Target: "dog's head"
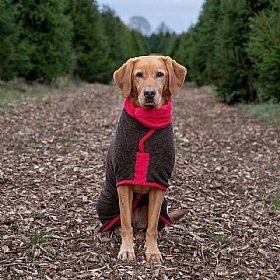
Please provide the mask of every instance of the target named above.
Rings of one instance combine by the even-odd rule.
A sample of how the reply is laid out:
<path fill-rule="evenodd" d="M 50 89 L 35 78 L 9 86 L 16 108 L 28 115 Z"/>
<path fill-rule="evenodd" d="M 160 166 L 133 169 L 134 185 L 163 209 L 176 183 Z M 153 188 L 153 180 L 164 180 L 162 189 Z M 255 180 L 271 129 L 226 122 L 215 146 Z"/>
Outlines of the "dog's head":
<path fill-rule="evenodd" d="M 130 59 L 114 73 L 114 80 L 121 90 L 124 98 L 130 96 L 132 102 L 135 106 L 139 106 L 145 109 L 152 108 L 158 109 L 163 105 L 167 103 L 171 95 L 178 95 L 180 87 L 184 81 L 187 69 L 169 57 L 159 56 L 143 56 Z"/>

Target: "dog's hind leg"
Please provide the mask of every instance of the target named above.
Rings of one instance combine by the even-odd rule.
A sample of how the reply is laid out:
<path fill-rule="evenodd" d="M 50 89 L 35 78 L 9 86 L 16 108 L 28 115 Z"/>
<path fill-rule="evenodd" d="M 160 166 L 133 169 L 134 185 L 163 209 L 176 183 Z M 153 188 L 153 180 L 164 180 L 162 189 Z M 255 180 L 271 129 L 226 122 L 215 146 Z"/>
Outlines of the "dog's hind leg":
<path fill-rule="evenodd" d="M 135 260 L 135 255 L 133 245 L 133 229 L 131 223 L 132 212 L 133 192 L 132 186 L 128 185 L 122 185 L 117 188 L 119 199 L 120 214 L 121 222 L 121 236 L 122 242 L 118 256 L 119 259 L 124 260 L 132 261 Z"/>

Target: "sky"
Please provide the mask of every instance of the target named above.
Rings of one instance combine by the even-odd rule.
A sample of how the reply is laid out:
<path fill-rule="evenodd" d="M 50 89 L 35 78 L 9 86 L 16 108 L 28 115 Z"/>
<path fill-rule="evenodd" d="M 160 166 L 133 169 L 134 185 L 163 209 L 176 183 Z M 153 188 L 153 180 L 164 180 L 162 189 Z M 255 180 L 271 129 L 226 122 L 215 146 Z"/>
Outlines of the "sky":
<path fill-rule="evenodd" d="M 136 16 L 142 16 L 146 18 L 150 24 L 152 28 L 151 32 L 156 32 L 159 25 L 163 22 L 173 31 L 179 34 L 188 30 L 191 25 L 196 23 L 204 2 L 204 0 L 97 0 L 98 6 L 107 5 L 115 11 L 117 16 L 126 24 L 128 24 L 131 17 Z"/>

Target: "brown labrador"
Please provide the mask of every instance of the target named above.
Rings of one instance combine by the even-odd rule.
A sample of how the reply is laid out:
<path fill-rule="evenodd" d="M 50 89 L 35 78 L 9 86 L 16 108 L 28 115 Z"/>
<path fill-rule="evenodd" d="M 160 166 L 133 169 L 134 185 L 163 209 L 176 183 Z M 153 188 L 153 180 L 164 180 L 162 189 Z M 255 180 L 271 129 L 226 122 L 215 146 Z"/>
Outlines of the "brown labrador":
<path fill-rule="evenodd" d="M 129 98 L 133 108 L 140 108 L 141 112 L 147 113 L 151 112 L 147 119 L 148 123 L 153 122 L 153 118 L 157 119 L 163 109 L 170 104 L 171 96 L 177 96 L 180 88 L 184 81 L 187 69 L 169 57 L 159 56 L 143 56 L 130 59 L 114 73 L 114 80 L 121 90 L 124 98 Z M 134 179 L 134 181 L 124 180 L 120 182 L 117 181 L 117 189 L 121 227 L 121 237 L 122 241 L 120 250 L 118 256 L 119 259 L 133 261 L 135 258 L 133 239 L 133 225 L 142 228 L 146 228 L 146 257 L 147 261 L 160 263 L 162 259 L 157 243 L 157 239 L 160 215 L 163 207 L 166 187 L 156 183 L 150 183 L 144 180 L 143 183 Z M 147 204 L 140 207 L 134 208 L 135 194 L 148 197 Z M 161 146 L 167 145 L 160 139 L 150 148 L 150 154 L 146 157 L 152 157 L 153 151 L 161 151 Z M 168 214 L 172 223 L 182 217 L 186 211 L 179 210 Z M 160 161 L 155 173 L 159 173 L 169 164 L 164 164 Z M 170 153 L 170 159 L 165 155 L 164 157 L 167 163 L 171 162 L 175 157 Z M 173 142 L 172 127 L 169 126 L 169 136 Z M 98 204 L 98 210 L 104 206 L 100 200 Z M 157 165 L 152 159 L 147 165 Z M 142 128 L 138 123 L 135 123 L 136 129 Z M 128 133 L 134 135 L 133 126 Z M 126 157 L 122 157 L 122 161 L 126 162 Z M 145 160 L 139 164 L 145 166 Z M 144 157 L 148 154 L 143 150 Z M 162 133 L 165 128 L 158 131 Z M 169 154 L 168 149 L 164 154 Z M 143 137 L 148 144 L 147 138 Z M 168 180 L 171 175 L 168 173 Z M 126 146 L 125 143 L 119 145 Z"/>

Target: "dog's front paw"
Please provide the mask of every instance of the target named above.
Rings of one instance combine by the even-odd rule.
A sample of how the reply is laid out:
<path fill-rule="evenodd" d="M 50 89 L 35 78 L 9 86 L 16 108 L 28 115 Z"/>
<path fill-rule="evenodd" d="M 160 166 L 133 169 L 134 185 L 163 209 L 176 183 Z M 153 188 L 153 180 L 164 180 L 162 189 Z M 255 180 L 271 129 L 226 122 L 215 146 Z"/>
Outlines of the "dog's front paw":
<path fill-rule="evenodd" d="M 147 250 L 145 254 L 146 254 L 146 259 L 148 262 L 155 263 L 161 263 L 162 261 L 162 257 L 160 252 L 159 251 L 159 250 L 154 251 L 152 252 Z"/>
<path fill-rule="evenodd" d="M 119 253 L 118 254 L 118 259 L 125 261 L 135 261 L 136 259 L 135 254 L 133 249 L 120 249 Z"/>

